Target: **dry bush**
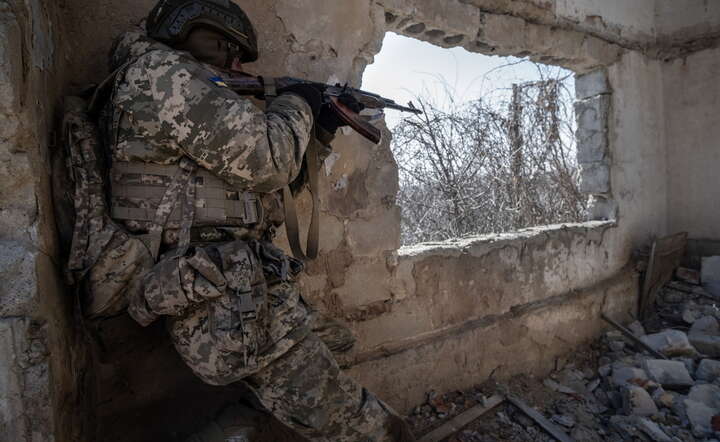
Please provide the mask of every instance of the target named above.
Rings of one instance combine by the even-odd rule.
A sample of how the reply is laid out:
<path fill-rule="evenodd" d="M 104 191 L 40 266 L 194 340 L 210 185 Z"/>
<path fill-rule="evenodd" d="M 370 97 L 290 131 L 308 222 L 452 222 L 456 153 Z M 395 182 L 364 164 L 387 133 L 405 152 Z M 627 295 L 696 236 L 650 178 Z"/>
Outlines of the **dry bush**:
<path fill-rule="evenodd" d="M 539 81 L 517 84 L 498 99 L 496 94 L 460 104 L 455 103 L 450 95 L 444 98 L 447 104 L 437 105 L 429 94 L 416 98 L 425 114 L 403 119 L 394 130 L 392 148 L 400 169 L 400 188 L 398 203 L 402 209 L 402 240 L 405 245 L 485 233 L 511 231 L 530 226 L 582 221 L 586 208 L 586 198 L 578 190 L 579 179 L 574 132 L 573 100 L 567 84 L 569 77 L 550 76 L 552 69 L 538 66 L 543 78 Z"/>

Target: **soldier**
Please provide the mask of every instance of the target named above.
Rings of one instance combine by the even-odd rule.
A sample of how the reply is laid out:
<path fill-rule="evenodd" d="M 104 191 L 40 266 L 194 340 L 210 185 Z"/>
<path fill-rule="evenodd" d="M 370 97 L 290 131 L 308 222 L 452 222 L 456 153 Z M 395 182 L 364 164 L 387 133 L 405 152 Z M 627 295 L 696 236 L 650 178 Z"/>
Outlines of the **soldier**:
<path fill-rule="evenodd" d="M 281 189 L 300 179 L 305 152 L 318 126 L 326 137 L 335 133 L 340 123 L 322 104 L 320 93 L 308 85 L 281 90 L 264 111 L 247 99 L 237 95 L 212 78 L 242 73 L 242 63 L 258 59 L 256 32 L 244 12 L 230 0 L 161 0 L 148 16 L 147 29 L 130 31 L 119 38 L 112 52 L 112 90 L 101 114 L 101 131 L 112 157 L 110 208 L 111 218 L 131 233 L 109 239 L 111 254 L 99 257 L 88 278 L 97 298 L 89 303 L 106 305 L 121 292 L 129 296 L 129 314 L 144 326 L 164 316 L 176 350 L 199 378 L 215 386 L 244 381 L 273 415 L 305 438 L 321 441 L 385 441 L 414 440 L 400 417 L 379 399 L 344 375 L 316 330 L 340 330 L 336 324 L 320 327 L 313 323 L 314 312 L 304 303 L 294 278 L 303 265 L 270 244 L 276 228 L 283 222 Z M 231 440 L 230 430 L 217 422 L 192 440 Z M 341 331 L 335 347 L 347 347 L 349 334 Z"/>

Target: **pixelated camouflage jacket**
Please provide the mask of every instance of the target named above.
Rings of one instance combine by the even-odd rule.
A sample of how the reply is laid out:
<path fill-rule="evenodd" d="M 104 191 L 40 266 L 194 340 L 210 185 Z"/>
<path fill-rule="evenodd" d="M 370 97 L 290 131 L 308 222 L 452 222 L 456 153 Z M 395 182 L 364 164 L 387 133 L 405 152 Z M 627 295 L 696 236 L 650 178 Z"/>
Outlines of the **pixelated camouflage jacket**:
<path fill-rule="evenodd" d="M 111 56 L 111 70 L 119 69 L 104 126 L 113 161 L 164 164 L 177 164 L 182 157 L 188 157 L 235 189 L 261 193 L 266 213 L 265 223 L 280 225 L 282 221 L 281 203 L 276 191 L 293 181 L 299 174 L 313 124 L 312 112 L 309 105 L 297 95 L 285 94 L 279 96 L 264 112 L 251 101 L 209 80 L 222 74 L 212 66 L 199 62 L 188 53 L 173 49 L 149 38 L 138 28 L 122 35 L 117 41 Z"/>

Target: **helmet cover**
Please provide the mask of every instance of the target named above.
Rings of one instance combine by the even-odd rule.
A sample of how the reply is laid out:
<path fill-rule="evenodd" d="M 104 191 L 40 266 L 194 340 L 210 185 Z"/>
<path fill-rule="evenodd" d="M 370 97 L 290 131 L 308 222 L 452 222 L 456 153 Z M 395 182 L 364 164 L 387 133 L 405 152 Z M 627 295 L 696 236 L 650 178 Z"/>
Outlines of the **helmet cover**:
<path fill-rule="evenodd" d="M 147 28 L 148 36 L 154 39 L 170 45 L 182 44 L 194 28 L 205 27 L 221 33 L 231 42 L 239 46 L 242 53 L 241 62 L 255 62 L 258 57 L 257 34 L 251 22 L 242 9 L 231 0 L 160 0 L 150 13 L 147 22 Z"/>

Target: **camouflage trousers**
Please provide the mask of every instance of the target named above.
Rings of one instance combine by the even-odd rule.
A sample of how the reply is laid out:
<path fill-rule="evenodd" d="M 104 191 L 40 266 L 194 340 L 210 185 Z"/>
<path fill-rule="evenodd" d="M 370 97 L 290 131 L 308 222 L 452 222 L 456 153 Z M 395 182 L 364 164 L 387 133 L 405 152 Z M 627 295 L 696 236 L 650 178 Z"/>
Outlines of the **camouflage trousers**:
<path fill-rule="evenodd" d="M 297 441 L 304 440 L 330 442 L 392 442 L 412 439 L 402 439 L 398 426 L 404 424 L 394 411 L 372 394 L 341 372 L 332 354 L 319 337 L 312 333 L 265 369 L 244 380 L 265 408 L 277 419 L 302 437 L 293 437 L 276 429 L 269 434 L 267 429 L 246 427 L 248 409 L 232 407 L 201 431 L 190 438 L 185 442 L 210 442 L 245 441 L 250 442 L 270 440 Z"/>
<path fill-rule="evenodd" d="M 395 412 L 366 390 L 342 373 L 324 339 L 338 351 L 352 344 L 352 337 L 344 327 L 308 311 L 299 296 L 299 289 L 296 283 L 280 283 L 269 288 L 270 305 L 276 306 L 268 335 L 277 335 L 278 328 L 287 333 L 255 357 L 257 372 L 244 364 L 245 358 L 241 352 L 226 352 L 213 347 L 209 324 L 202 309 L 184 319 L 171 319 L 169 328 L 177 349 L 191 368 L 203 378 L 217 384 L 240 379 L 249 386 L 265 409 L 281 422 L 310 441 L 397 441 L 391 426 L 399 419 Z M 189 440 L 200 442 L 224 442 L 233 438 L 232 424 L 226 431 L 218 432 L 217 424 L 211 423 L 207 429 Z M 188 349 L 197 347 L 195 342 L 204 342 L 205 351 L 198 353 Z M 223 421 L 231 423 L 242 416 L 226 416 Z M 199 355 L 207 355 L 209 359 L 204 359 Z"/>
<path fill-rule="evenodd" d="M 280 421 L 305 438 L 315 441 L 400 441 L 393 432 L 402 420 L 389 407 L 341 372 L 327 344 L 339 351 L 351 346 L 353 339 L 347 328 L 312 311 L 301 298 L 299 285 L 290 278 L 267 285 L 264 278 L 268 270 L 283 267 L 285 258 L 269 245 L 236 242 L 194 248 L 184 254 L 168 254 L 145 276 L 143 300 L 132 302 L 131 311 L 136 318 L 167 317 L 166 324 L 176 349 L 185 362 L 199 378 L 212 385 L 225 385 L 242 381 L 248 385 L 262 405 Z M 221 439 L 200 438 L 194 440 L 239 440 L 226 433 Z"/>
<path fill-rule="evenodd" d="M 314 441 L 362 441 L 393 442 L 398 440 L 394 427 L 397 418 L 395 412 L 372 394 L 341 372 L 331 352 L 316 335 L 311 334 L 263 370 L 244 380 L 255 392 L 262 403 L 276 418 L 308 439 Z"/>

